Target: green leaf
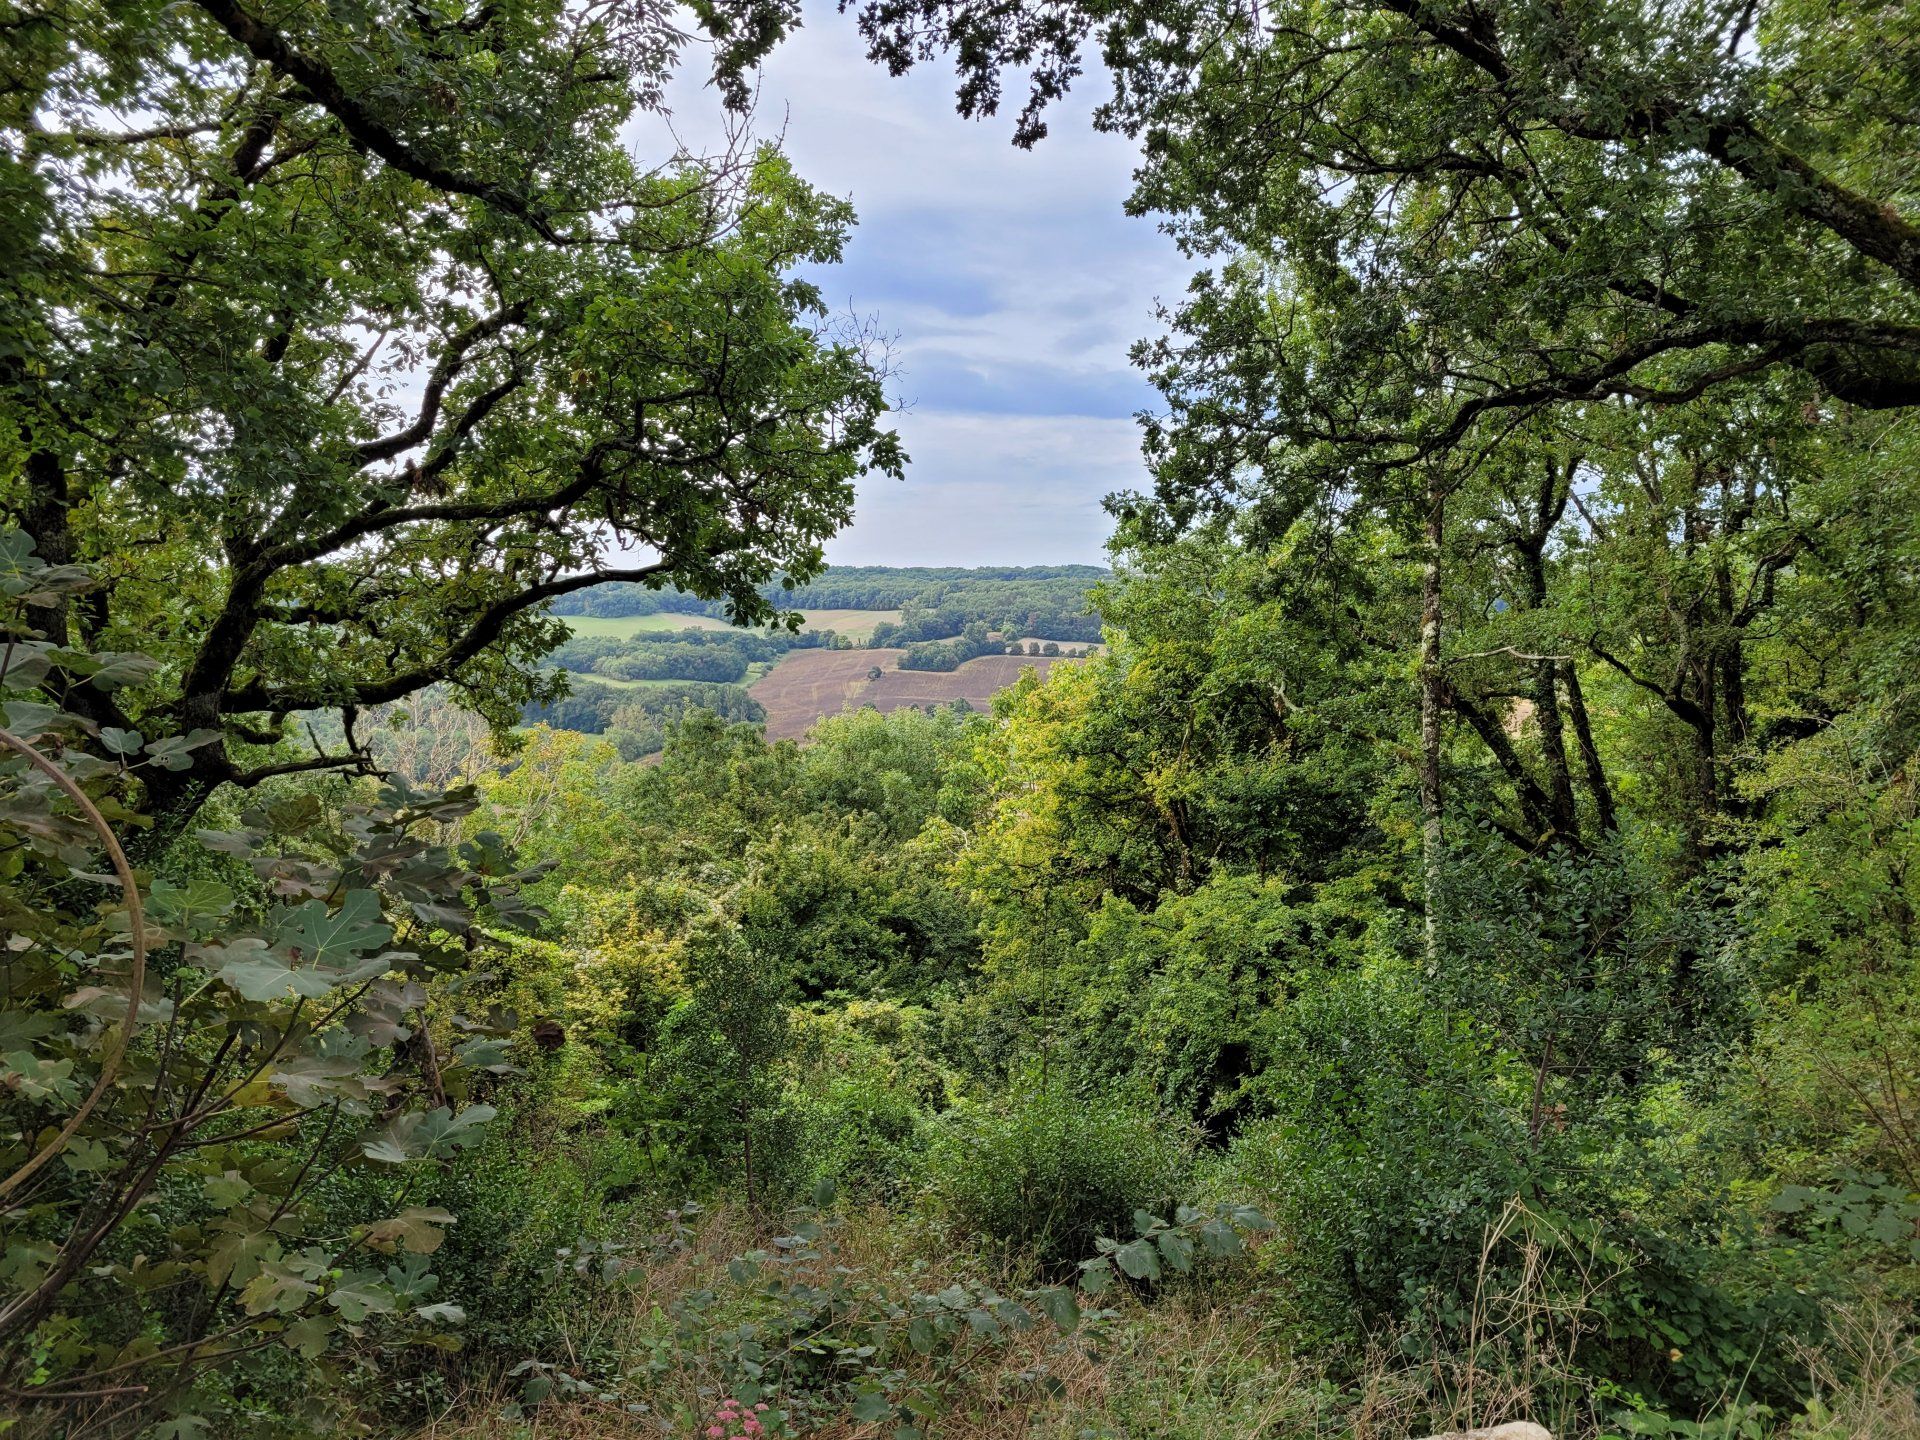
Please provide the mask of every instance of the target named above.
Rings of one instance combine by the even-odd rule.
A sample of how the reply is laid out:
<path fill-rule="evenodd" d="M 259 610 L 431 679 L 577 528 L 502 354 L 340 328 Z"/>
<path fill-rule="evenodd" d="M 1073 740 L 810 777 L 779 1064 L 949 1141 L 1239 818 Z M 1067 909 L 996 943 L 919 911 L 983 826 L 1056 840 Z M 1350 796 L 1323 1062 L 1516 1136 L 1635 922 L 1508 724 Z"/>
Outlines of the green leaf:
<path fill-rule="evenodd" d="M 162 924 L 175 929 L 191 932 L 211 920 L 225 916 L 234 908 L 235 896 L 226 885 L 210 878 L 193 878 L 183 885 L 164 880 L 156 881 L 149 892 L 148 903 L 155 918 Z"/>
<path fill-rule="evenodd" d="M 1071 1333 L 1078 1325 L 1082 1316 L 1079 1305 L 1071 1290 L 1057 1286 L 1038 1291 L 1034 1296 L 1035 1303 L 1053 1324 L 1063 1333 Z"/>
<path fill-rule="evenodd" d="M 362 889 L 348 892 L 337 909 L 330 912 L 322 900 L 309 900 L 282 918 L 275 938 L 276 948 L 287 950 L 305 963 L 319 965 L 340 965 L 365 952 L 385 946 L 393 935 L 392 927 L 383 921 L 378 897 L 371 891 Z"/>
<path fill-rule="evenodd" d="M 249 1001 L 266 1003 L 282 999 L 291 993 L 306 998 L 319 998 L 335 988 L 333 979 L 309 969 L 297 968 L 285 957 L 267 948 L 262 939 L 247 937 L 223 945 L 205 947 L 196 953 L 209 959 L 224 959 L 214 977 Z"/>
<path fill-rule="evenodd" d="M 287 1313 L 300 1308 L 313 1295 L 318 1293 L 319 1287 L 294 1271 L 286 1261 L 271 1261 L 262 1265 L 254 1277 L 241 1289 L 240 1302 L 248 1314 Z"/>
<path fill-rule="evenodd" d="M 873 1423 L 893 1417 L 895 1408 L 884 1392 L 877 1390 L 868 1390 L 858 1396 L 850 1410 L 851 1418 L 861 1423 Z"/>
<path fill-rule="evenodd" d="M 393 1294 L 376 1271 L 353 1271 L 344 1274 L 327 1297 L 327 1303 L 337 1310 L 349 1323 L 359 1323 L 372 1313 L 390 1313 L 396 1308 Z"/>
<path fill-rule="evenodd" d="M 497 1115 L 494 1107 L 476 1103 L 456 1116 L 445 1106 L 426 1113 L 410 1112 L 397 1117 L 376 1136 L 362 1141 L 362 1151 L 369 1158 L 383 1163 L 400 1164 L 413 1159 L 439 1157 L 478 1142 L 482 1127 Z"/>
<path fill-rule="evenodd" d="M 137 754 L 144 743 L 144 738 L 140 732 L 108 726 L 102 728 L 100 734 L 104 747 L 111 753 L 121 756 Z"/>
<path fill-rule="evenodd" d="M 152 657 L 135 652 L 95 651 L 93 657 L 99 663 L 91 678 L 91 682 L 97 689 L 110 690 L 144 681 L 161 670 L 161 663 Z"/>
<path fill-rule="evenodd" d="M 430 1254 L 439 1249 L 445 1238 L 442 1227 L 455 1223 L 456 1216 L 442 1207 L 408 1207 L 395 1216 L 368 1226 L 361 1238 L 372 1248 L 390 1254 L 401 1248 L 422 1255 Z"/>
<path fill-rule="evenodd" d="M 1155 1237 L 1161 1257 L 1176 1273 L 1185 1274 L 1190 1272 L 1192 1267 L 1193 1241 L 1184 1233 L 1177 1230 L 1167 1230 Z"/>
<path fill-rule="evenodd" d="M 1120 1247 L 1115 1253 L 1115 1259 L 1123 1273 L 1136 1280 L 1157 1281 L 1160 1277 L 1159 1261 L 1154 1246 L 1150 1241 L 1141 1239 Z"/>
<path fill-rule="evenodd" d="M 1083 1262 L 1081 1269 L 1080 1286 L 1083 1292 L 1089 1295 L 1100 1295 L 1111 1285 L 1112 1273 L 1110 1262 L 1104 1258 Z"/>
<path fill-rule="evenodd" d="M 34 1100 L 57 1099 L 71 1101 L 78 1097 L 79 1087 L 72 1077 L 75 1062 L 67 1059 L 43 1059 L 25 1051 L 15 1051 L 0 1056 L 0 1089 Z"/>
<path fill-rule="evenodd" d="M 169 736 L 150 741 L 143 749 L 152 762 L 169 771 L 183 771 L 191 765 L 191 752 L 223 739 L 218 730 L 196 729 L 184 736 Z"/>

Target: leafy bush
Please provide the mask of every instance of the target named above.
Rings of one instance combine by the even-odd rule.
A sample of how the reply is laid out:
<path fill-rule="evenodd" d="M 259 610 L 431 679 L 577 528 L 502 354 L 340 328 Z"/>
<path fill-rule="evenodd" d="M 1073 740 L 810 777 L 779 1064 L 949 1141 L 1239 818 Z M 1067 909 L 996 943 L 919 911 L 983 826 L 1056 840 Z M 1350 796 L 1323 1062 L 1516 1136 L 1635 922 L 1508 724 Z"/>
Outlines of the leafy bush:
<path fill-rule="evenodd" d="M 1040 1083 L 1016 1090 L 1004 1104 L 959 1111 L 936 1140 L 930 1158 L 930 1190 L 936 1209 L 951 1223 L 1007 1251 L 1028 1256 L 1049 1270 L 1090 1255 L 1100 1236 L 1131 1232 L 1135 1211 L 1168 1209 L 1178 1198 L 1189 1170 L 1189 1152 L 1171 1126 L 1156 1117 L 1073 1093 L 1063 1086 Z"/>
<path fill-rule="evenodd" d="M 1265 1204 L 1289 1242 L 1288 1265 L 1311 1317 L 1336 1325 L 1400 1315 L 1413 1292 L 1457 1291 L 1470 1276 L 1486 1226 L 1522 1184 L 1530 1147 L 1523 1116 L 1500 1101 L 1501 1077 L 1491 1057 L 1448 1017 L 1427 1005 L 1419 987 L 1390 970 L 1321 977 L 1307 983 L 1285 1011 L 1262 1089 L 1277 1118 L 1253 1125 L 1238 1138 L 1211 1180 L 1223 1193 Z"/>
<path fill-rule="evenodd" d="M 795 1016 L 795 1096 L 805 1109 L 812 1180 L 826 1179 L 853 1196 L 883 1198 L 898 1194 L 923 1166 L 933 1118 L 948 1107 L 951 1076 L 930 1054 L 931 1024 L 925 1011 L 885 1002 L 856 1002 L 838 1010 Z"/>

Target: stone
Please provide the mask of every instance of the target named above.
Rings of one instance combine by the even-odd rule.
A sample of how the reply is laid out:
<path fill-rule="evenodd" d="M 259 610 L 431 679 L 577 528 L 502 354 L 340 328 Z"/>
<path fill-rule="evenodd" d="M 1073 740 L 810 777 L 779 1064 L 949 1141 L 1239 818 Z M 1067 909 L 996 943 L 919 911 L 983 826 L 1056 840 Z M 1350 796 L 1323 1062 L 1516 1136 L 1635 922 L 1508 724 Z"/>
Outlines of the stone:
<path fill-rule="evenodd" d="M 1426 1440 L 1553 1440 L 1551 1433 L 1540 1425 L 1522 1421 L 1505 1423 L 1497 1426 L 1461 1431 L 1455 1431 L 1429 1437 Z"/>

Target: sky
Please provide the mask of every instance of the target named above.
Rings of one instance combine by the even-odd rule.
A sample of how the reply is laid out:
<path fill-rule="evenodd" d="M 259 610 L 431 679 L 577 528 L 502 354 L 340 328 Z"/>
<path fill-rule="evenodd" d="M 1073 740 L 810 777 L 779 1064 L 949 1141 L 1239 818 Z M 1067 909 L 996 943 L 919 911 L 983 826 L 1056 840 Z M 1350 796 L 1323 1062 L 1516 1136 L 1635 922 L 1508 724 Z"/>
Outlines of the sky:
<path fill-rule="evenodd" d="M 912 459 L 904 482 L 873 476 L 860 481 L 855 523 L 826 547 L 831 563 L 913 565 L 1101 563 L 1110 524 L 1099 504 L 1104 494 L 1144 484 L 1134 413 L 1153 402 L 1152 392 L 1126 359 L 1131 342 L 1152 331 L 1154 302 L 1182 292 L 1190 269 L 1152 222 L 1123 214 L 1136 152 L 1127 140 L 1093 133 L 1087 117 L 1104 90 L 1097 74 L 1050 119 L 1051 135 L 1031 152 L 1013 147 L 1011 113 L 972 123 L 954 113 L 952 70 L 938 63 L 896 80 L 864 57 L 852 18 L 810 3 L 807 27 L 783 43 L 764 66 L 755 129 L 779 132 L 800 176 L 827 192 L 852 199 L 860 218 L 843 263 L 817 275 L 833 308 L 868 318 L 893 339 L 900 410 L 893 418 Z M 705 52 L 691 47 L 668 95 L 675 131 L 697 149 L 720 132 L 718 99 L 706 85 Z M 1012 110 L 1024 93 L 1008 85 Z"/>

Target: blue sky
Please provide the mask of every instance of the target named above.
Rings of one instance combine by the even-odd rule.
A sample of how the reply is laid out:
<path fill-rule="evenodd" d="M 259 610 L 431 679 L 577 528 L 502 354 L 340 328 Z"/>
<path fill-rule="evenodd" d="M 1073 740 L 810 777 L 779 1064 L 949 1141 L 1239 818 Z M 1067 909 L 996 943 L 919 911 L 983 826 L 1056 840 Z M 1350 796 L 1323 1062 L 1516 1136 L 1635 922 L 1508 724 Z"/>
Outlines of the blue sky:
<path fill-rule="evenodd" d="M 861 219 L 844 263 L 820 277 L 833 306 L 869 317 L 897 340 L 898 391 L 907 408 L 895 418 L 913 460 L 906 481 L 864 480 L 854 525 L 828 546 L 829 560 L 844 564 L 987 564 L 1099 562 L 1109 527 L 1099 502 L 1106 493 L 1143 483 L 1134 414 L 1152 394 L 1126 360 L 1130 342 L 1151 330 L 1154 300 L 1178 296 L 1190 270 L 1152 223 L 1123 215 L 1135 153 L 1125 140 L 1093 133 L 1086 117 L 1103 83 L 1095 77 L 1054 117 L 1051 136 L 1030 153 L 1012 147 L 1010 116 L 969 123 L 953 113 L 951 72 L 933 65 L 896 80 L 864 58 L 852 19 L 810 4 L 808 26 L 778 49 L 765 68 L 755 128 L 782 132 L 800 175 L 854 203 Z M 718 101 L 704 86 L 703 52 L 692 48 L 670 94 L 676 130 L 696 146 L 718 133 Z"/>

